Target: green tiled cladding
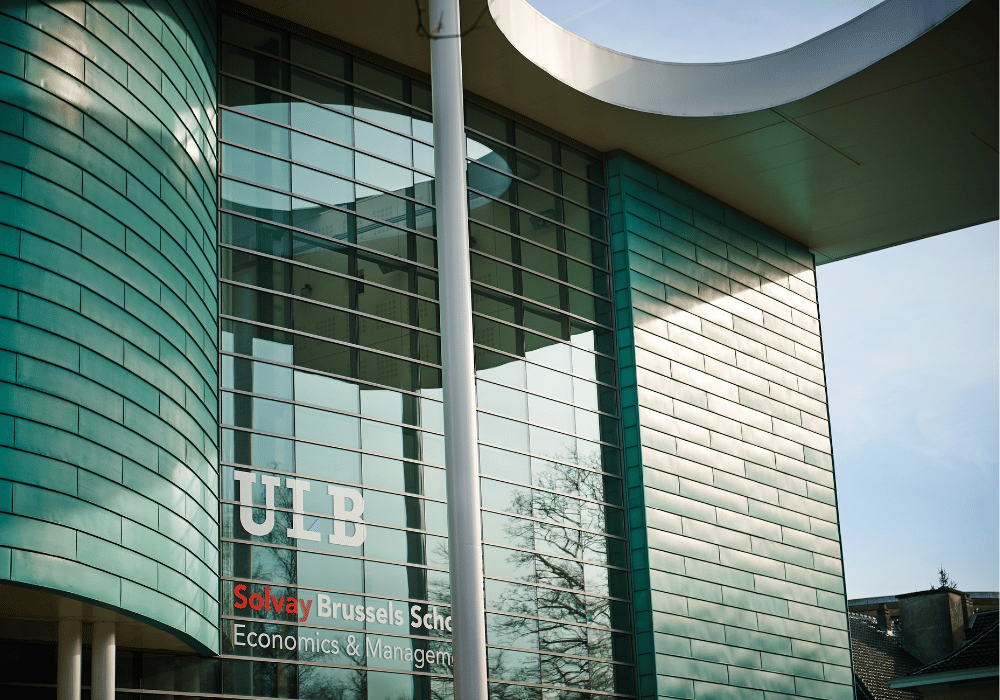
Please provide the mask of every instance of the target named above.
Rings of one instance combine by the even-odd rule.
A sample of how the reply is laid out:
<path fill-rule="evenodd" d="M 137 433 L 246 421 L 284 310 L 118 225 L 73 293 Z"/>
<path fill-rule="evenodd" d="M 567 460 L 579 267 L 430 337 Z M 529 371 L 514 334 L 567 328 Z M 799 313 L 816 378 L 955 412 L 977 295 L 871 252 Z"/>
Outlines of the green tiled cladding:
<path fill-rule="evenodd" d="M 625 156 L 615 156 L 607 164 L 633 570 L 641 698 L 820 698 L 830 700 L 853 698 L 847 621 L 813 261 L 809 251 L 690 187 Z"/>
<path fill-rule="evenodd" d="M 12 0 L 0 4 L 0 579 L 64 593 L 136 616 L 171 632 L 204 653 L 219 650 L 218 570 L 216 150 L 217 78 L 214 4 L 187 0 L 43 2 Z"/>

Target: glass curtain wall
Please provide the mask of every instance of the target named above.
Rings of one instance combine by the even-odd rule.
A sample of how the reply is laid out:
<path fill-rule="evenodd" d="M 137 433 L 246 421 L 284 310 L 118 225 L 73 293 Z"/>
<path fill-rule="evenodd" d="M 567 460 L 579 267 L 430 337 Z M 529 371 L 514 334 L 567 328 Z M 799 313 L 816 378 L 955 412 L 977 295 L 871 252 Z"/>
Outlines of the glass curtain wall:
<path fill-rule="evenodd" d="M 430 91 L 427 85 L 289 32 L 228 15 L 222 19 L 221 69 L 220 256 L 223 500 L 223 693 L 259 697 L 364 699 L 451 698 L 451 649 Z M 603 172 L 601 162 L 509 119 L 468 103 L 468 165 L 487 610 L 491 696 L 498 698 L 592 698 L 633 693 L 634 676 Z"/>

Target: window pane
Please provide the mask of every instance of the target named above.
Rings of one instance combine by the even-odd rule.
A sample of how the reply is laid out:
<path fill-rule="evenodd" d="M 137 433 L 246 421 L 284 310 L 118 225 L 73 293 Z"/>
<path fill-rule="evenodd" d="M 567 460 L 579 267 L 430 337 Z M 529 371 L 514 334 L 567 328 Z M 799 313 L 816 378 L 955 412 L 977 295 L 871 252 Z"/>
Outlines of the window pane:
<path fill-rule="evenodd" d="M 355 448 L 360 447 L 359 422 L 357 418 L 300 406 L 295 406 L 296 437 Z"/>
<path fill-rule="evenodd" d="M 303 442 L 295 442 L 296 473 L 298 473 L 343 483 L 350 483 L 357 484 L 361 482 L 360 466 L 361 458 L 359 453 Z M 325 487 L 318 492 L 327 499 Z M 316 509 L 319 513 L 323 511 Z M 323 507 L 328 508 L 328 504 Z"/>
<path fill-rule="evenodd" d="M 231 41 L 261 51 L 282 57 L 286 55 L 286 37 L 284 33 L 271 28 L 262 26 L 249 20 L 232 16 L 226 16 L 225 21 L 221 23 L 222 37 L 225 41 Z"/>
<path fill-rule="evenodd" d="M 310 103 L 296 101 L 291 103 L 291 124 L 296 127 L 325 138 L 349 145 L 353 143 L 353 120 L 349 117 Z M 330 105 L 336 108 L 338 105 Z"/>
<path fill-rule="evenodd" d="M 289 123 L 289 98 L 279 93 L 222 75 L 220 89 L 220 104 L 235 108 L 261 118 L 282 123 Z"/>
<path fill-rule="evenodd" d="M 380 98 L 358 89 L 355 93 L 355 114 L 364 119 L 383 125 L 390 129 L 406 134 L 410 134 L 410 125 L 409 110 L 394 103 Z"/>
<path fill-rule="evenodd" d="M 291 138 L 293 159 L 297 162 L 335 173 L 349 178 L 354 177 L 353 154 L 349 149 L 298 133 L 294 131 Z"/>
<path fill-rule="evenodd" d="M 361 153 L 355 154 L 356 162 L 356 178 L 363 182 L 404 195 L 411 195 L 410 189 L 413 185 L 413 171 Z"/>
<path fill-rule="evenodd" d="M 477 380 L 476 385 L 478 408 L 500 414 L 509 417 L 527 420 L 528 416 L 528 404 L 526 404 L 526 395 L 520 391 Z M 529 404 L 531 399 L 536 397 L 528 397 Z"/>
<path fill-rule="evenodd" d="M 292 190 L 295 194 L 337 206 L 351 207 L 354 203 L 354 183 L 306 168 L 294 164 L 292 171 Z"/>
<path fill-rule="evenodd" d="M 358 386 L 353 383 L 331 377 L 299 371 L 295 371 L 294 375 L 295 387 L 295 400 L 301 402 L 338 410 L 356 413 L 359 412 L 359 397 Z"/>
<path fill-rule="evenodd" d="M 515 123 L 515 137 L 514 144 L 520 149 L 545 161 L 552 163 L 558 161 L 558 145 L 554 140 L 526 127 Z"/>
<path fill-rule="evenodd" d="M 289 190 L 290 164 L 286 161 L 280 160 L 229 145 L 224 145 L 222 151 L 222 158 L 221 162 L 223 173 L 250 180 L 265 186 L 287 191 Z"/>
<path fill-rule="evenodd" d="M 221 113 L 221 136 L 227 140 L 234 141 L 254 149 L 269 152 L 275 155 L 285 157 L 289 157 L 289 130 L 279 127 L 224 109 Z"/>
<path fill-rule="evenodd" d="M 345 78 L 345 67 L 348 60 L 346 56 L 335 50 L 304 38 L 292 35 L 290 41 L 290 57 L 293 62 L 301 64 L 327 74 L 341 78 Z"/>

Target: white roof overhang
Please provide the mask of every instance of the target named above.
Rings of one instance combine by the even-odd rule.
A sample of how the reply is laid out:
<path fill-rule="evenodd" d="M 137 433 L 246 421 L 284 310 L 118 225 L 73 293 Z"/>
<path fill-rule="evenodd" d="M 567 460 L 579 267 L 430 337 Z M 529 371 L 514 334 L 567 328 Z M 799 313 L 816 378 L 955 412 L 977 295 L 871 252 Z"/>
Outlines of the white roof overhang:
<path fill-rule="evenodd" d="M 992 0 L 887 0 L 847 23 L 791 49 L 745 61 L 715 64 L 675 64 L 632 57 L 588 42 L 555 25 L 522 0 L 491 0 L 476 30 L 462 39 L 465 89 L 602 152 L 624 151 L 690 184 L 816 251 L 818 262 L 831 261 L 992 220 L 998 218 L 998 13 Z M 360 2 L 250 0 L 248 4 L 423 72 L 430 71 L 428 40 L 417 34 L 417 12 L 412 0 L 367 0 Z M 486 8 L 487 0 L 460 0 L 466 26 Z"/>

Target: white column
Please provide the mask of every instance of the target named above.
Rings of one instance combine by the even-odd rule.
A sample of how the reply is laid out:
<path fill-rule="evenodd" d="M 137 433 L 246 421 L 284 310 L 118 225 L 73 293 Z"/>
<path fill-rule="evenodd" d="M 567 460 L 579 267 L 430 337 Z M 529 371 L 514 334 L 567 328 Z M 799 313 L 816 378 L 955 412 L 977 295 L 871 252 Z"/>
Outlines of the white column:
<path fill-rule="evenodd" d="M 61 618 L 58 623 L 57 674 L 57 700 L 80 700 L 81 694 L 82 634 L 82 622 L 78 619 Z"/>
<path fill-rule="evenodd" d="M 96 622 L 93 626 L 91 700 L 115 700 L 116 662 L 116 628 L 114 622 Z"/>
<path fill-rule="evenodd" d="M 428 18 L 430 39 L 435 165 L 435 182 L 445 433 L 446 478 L 447 482 L 453 646 L 454 691 L 456 700 L 484 700 L 487 696 L 486 636 L 477 440 L 468 212 L 459 5 L 457 0 L 430 0 Z"/>

